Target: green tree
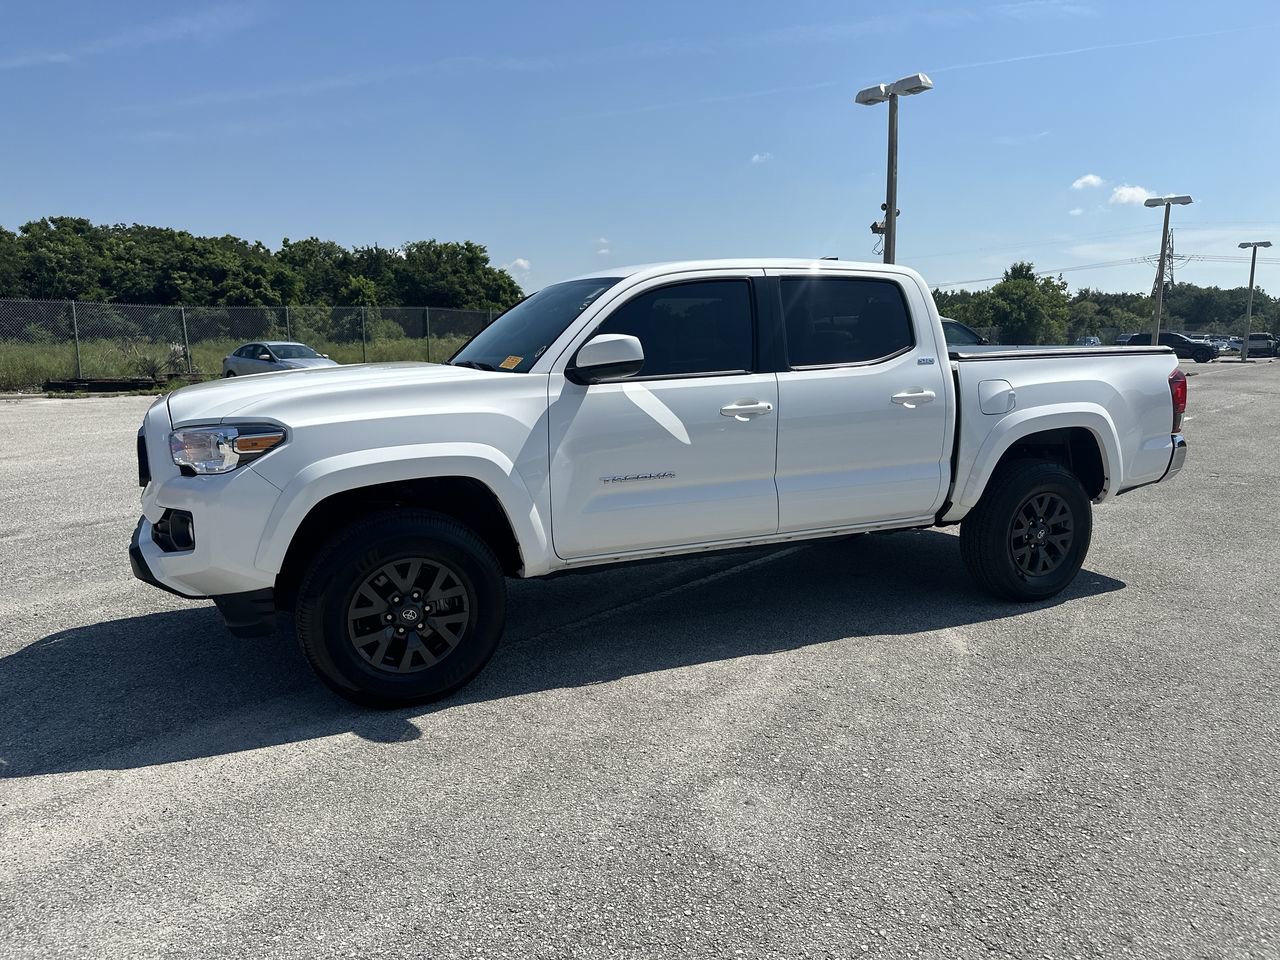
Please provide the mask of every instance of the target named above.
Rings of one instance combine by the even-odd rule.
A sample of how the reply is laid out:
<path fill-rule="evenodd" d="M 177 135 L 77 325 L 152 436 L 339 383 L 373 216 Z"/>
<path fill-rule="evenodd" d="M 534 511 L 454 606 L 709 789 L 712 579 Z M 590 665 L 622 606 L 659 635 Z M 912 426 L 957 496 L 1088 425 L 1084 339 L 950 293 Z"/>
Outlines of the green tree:
<path fill-rule="evenodd" d="M 974 306 L 974 318 L 983 320 L 978 326 L 998 326 L 1001 341 L 1007 344 L 1049 344 L 1065 342 L 1068 322 L 1068 301 L 1065 282 L 1060 278 L 1036 278 L 1031 262 L 1015 262 L 1004 274 L 1003 278 Z"/>

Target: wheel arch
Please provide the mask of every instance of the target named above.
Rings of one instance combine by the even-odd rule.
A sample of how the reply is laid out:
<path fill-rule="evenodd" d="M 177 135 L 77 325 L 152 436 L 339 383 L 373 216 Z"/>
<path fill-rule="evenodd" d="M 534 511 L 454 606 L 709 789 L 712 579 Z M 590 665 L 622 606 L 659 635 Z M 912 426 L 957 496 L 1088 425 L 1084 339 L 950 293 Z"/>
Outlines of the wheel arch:
<path fill-rule="evenodd" d="M 400 507 L 428 509 L 456 519 L 487 540 L 508 575 L 525 576 L 546 572 L 549 543 L 542 515 L 517 472 L 497 451 L 425 451 L 419 447 L 380 451 L 376 458 L 348 454 L 309 465 L 287 484 L 265 526 L 257 551 L 256 567 L 277 574 L 278 590 L 295 585 L 301 558 L 338 529 L 370 513 Z"/>
<path fill-rule="evenodd" d="M 1117 431 L 1108 414 L 1102 409 L 1061 411 L 1046 414 L 1042 409 L 1029 411 L 1023 419 L 1007 418 L 989 434 L 976 459 L 977 465 L 964 481 L 961 494 L 956 497 L 945 519 L 958 520 L 978 503 L 995 473 L 1011 460 L 1035 456 L 1060 462 L 1076 473 L 1093 502 L 1101 502 L 1113 494 L 1124 472 Z"/>

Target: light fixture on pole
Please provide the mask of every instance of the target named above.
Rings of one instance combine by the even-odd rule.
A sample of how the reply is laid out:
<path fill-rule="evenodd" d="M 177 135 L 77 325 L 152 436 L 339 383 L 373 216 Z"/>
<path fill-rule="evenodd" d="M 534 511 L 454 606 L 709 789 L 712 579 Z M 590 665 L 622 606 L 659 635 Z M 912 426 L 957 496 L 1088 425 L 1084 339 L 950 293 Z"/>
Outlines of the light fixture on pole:
<path fill-rule="evenodd" d="M 1242 339 L 1240 358 L 1242 363 L 1248 361 L 1248 345 L 1251 323 L 1257 251 L 1259 247 L 1268 248 L 1272 245 L 1270 241 L 1257 241 L 1255 242 L 1242 242 L 1237 245 L 1242 249 L 1252 248 L 1249 281 L 1248 303 L 1245 329 Z"/>
<path fill-rule="evenodd" d="M 1171 205 L 1187 205 L 1193 202 L 1192 197 L 1187 195 L 1169 195 L 1162 197 L 1152 197 L 1145 200 L 1144 205 L 1148 207 L 1164 206 L 1163 228 L 1157 277 L 1156 301 L 1154 311 L 1152 338 L 1152 346 L 1158 345 L 1162 314 L 1164 278 L 1166 268 L 1170 215 Z"/>
<path fill-rule="evenodd" d="M 883 226 L 885 263 L 895 263 L 896 245 L 897 142 L 898 120 L 898 97 L 922 93 L 933 88 L 932 81 L 924 73 L 916 73 L 903 78 L 891 84 L 878 84 L 861 90 L 855 97 L 855 103 L 862 105 L 876 105 L 887 101 L 889 106 L 888 149 L 886 200 L 884 205 L 885 217 Z M 877 232 L 878 223 L 872 229 Z"/>

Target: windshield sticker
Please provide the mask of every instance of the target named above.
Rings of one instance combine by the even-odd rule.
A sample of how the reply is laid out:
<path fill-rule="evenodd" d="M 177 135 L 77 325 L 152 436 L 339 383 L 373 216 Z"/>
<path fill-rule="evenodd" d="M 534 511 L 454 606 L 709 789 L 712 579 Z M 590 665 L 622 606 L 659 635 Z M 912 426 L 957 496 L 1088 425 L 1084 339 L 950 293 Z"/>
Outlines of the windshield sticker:
<path fill-rule="evenodd" d="M 499 364 L 500 368 L 508 370 L 515 369 L 522 361 L 524 357 L 518 356 L 509 356 Z"/>

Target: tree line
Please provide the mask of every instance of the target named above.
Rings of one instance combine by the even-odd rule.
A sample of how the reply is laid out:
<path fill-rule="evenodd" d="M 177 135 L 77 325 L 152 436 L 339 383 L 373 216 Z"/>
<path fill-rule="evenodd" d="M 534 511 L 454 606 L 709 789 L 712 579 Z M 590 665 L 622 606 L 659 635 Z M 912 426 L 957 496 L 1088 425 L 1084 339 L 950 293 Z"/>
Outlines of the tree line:
<path fill-rule="evenodd" d="M 427 306 L 480 310 L 505 310 L 524 296 L 512 275 L 490 263 L 486 247 L 472 242 L 413 241 L 396 248 L 375 246 L 347 248 L 333 241 L 313 237 L 296 241 L 285 239 L 278 250 L 233 236 L 201 237 L 185 231 L 136 224 L 97 225 L 82 217 L 51 217 L 25 223 L 15 232 L 0 226 L 0 298 L 198 306 L 276 306 L 301 304 L 359 306 Z"/>
<path fill-rule="evenodd" d="M 933 291 L 940 314 L 976 328 L 999 328 L 999 339 L 1006 343 L 1033 344 L 1070 343 L 1081 337 L 1112 333 L 1132 333 L 1150 329 L 1155 301 L 1149 294 L 1109 293 L 1084 287 L 1071 296 L 1062 277 L 1037 277 L 1032 263 L 1019 261 L 1005 271 L 1001 281 L 988 290 Z M 1165 286 L 1162 320 L 1164 329 L 1206 334 L 1237 335 L 1243 333 L 1249 292 L 1247 287 L 1225 289 L 1214 286 L 1205 287 L 1189 283 L 1173 283 Z M 1252 330 L 1280 332 L 1280 301 L 1255 288 Z"/>

